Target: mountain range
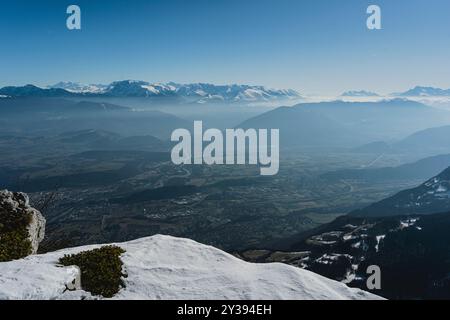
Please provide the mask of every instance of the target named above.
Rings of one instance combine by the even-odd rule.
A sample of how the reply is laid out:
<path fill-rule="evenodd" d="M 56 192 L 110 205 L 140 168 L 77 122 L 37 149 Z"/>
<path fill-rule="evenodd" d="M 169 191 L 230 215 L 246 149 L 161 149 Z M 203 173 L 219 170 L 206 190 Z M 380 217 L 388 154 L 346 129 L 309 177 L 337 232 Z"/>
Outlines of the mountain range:
<path fill-rule="evenodd" d="M 450 128 L 449 124 L 444 126 L 433 127 L 415 132 L 398 141 L 391 143 L 380 141 L 372 142 L 353 149 L 354 152 L 361 153 L 384 154 L 408 154 L 419 158 L 445 154 L 450 153 L 450 145 L 448 141 L 448 137 L 450 134 Z"/>
<path fill-rule="evenodd" d="M 160 83 L 153 83 L 137 80 L 123 80 L 105 84 L 84 84 L 76 82 L 62 81 L 52 85 L 41 87 L 30 84 L 23 86 L 7 86 L 0 89 L 0 98 L 11 97 L 65 97 L 69 96 L 120 97 L 168 97 L 189 98 L 200 103 L 217 102 L 239 103 L 244 102 L 261 102 L 281 100 L 299 100 L 304 97 L 297 91 L 292 89 L 273 89 L 262 86 L 240 84 L 218 85 L 207 83 L 200 83 L 182 84 L 174 82 Z M 445 89 L 427 86 L 417 86 L 406 91 L 393 93 L 384 96 L 390 97 L 450 97 L 450 89 Z M 379 97 L 383 96 L 375 92 L 367 90 L 350 90 L 342 93 L 339 97 Z"/>
<path fill-rule="evenodd" d="M 59 82 L 55 84 L 49 86 L 46 88 L 55 89 L 63 89 L 70 92 L 77 93 L 100 93 L 104 91 L 108 86 L 109 85 L 97 84 L 90 84 L 88 85 L 75 82 Z"/>
<path fill-rule="evenodd" d="M 402 191 L 388 198 L 362 209 L 350 213 L 350 215 L 368 217 L 393 216 L 405 215 L 432 214 L 441 212 L 450 211 L 450 167 L 417 187 Z"/>
<path fill-rule="evenodd" d="M 441 172 L 450 165 L 450 154 L 428 157 L 412 163 L 403 164 L 399 166 L 395 167 L 366 168 L 354 169 L 343 169 L 326 173 L 321 176 L 329 181 L 342 180 L 357 180 L 371 183 L 378 182 L 405 180 L 420 180 L 422 181 Z"/>
<path fill-rule="evenodd" d="M 86 85 L 70 82 L 62 82 L 43 88 L 35 86 L 30 84 L 25 86 L 19 87 L 8 86 L 0 89 L 0 95 L 6 97 L 120 97 L 127 97 L 150 98 L 163 97 L 180 98 L 188 101 L 202 104 L 215 102 L 232 103 L 268 102 L 282 100 L 297 100 L 302 97 L 297 91 L 290 89 L 283 90 L 275 89 L 270 89 L 262 86 L 242 85 L 233 84 L 231 85 L 216 85 L 203 83 L 189 84 L 180 84 L 172 82 L 166 83 L 151 83 L 143 81 L 126 80 L 124 81 L 117 81 L 107 85 Z"/>
<path fill-rule="evenodd" d="M 164 139 L 168 138 L 173 130 L 190 126 L 189 122 L 171 114 L 155 110 L 142 110 L 138 111 L 131 108 L 103 102 L 87 101 L 68 98 L 16 98 L 12 99 L 0 99 L 0 134 L 22 134 L 26 132 L 38 134 L 51 135 L 70 131 L 91 130 L 99 130 L 110 131 L 127 136 L 145 136 L 150 135 Z M 60 89 L 47 89 L 51 91 Z"/>
<path fill-rule="evenodd" d="M 379 97 L 379 95 L 377 93 L 364 90 L 359 90 L 361 91 L 347 91 L 345 92 L 340 96 L 345 97 Z"/>
<path fill-rule="evenodd" d="M 422 86 L 417 86 L 404 92 L 392 93 L 386 96 L 397 97 L 450 97 L 450 89 L 443 89 L 434 87 Z M 379 97 L 380 95 L 374 92 L 369 91 L 365 90 L 351 90 L 343 93 L 340 97 Z"/>
<path fill-rule="evenodd" d="M 280 130 L 280 137 L 283 147 L 337 147 L 353 147 L 378 140 L 378 138 L 389 139 L 403 137 L 413 132 L 439 124 L 448 123 L 450 116 L 448 111 L 438 110 L 420 103 L 403 99 L 394 99 L 374 102 L 349 102 L 337 101 L 314 103 L 303 103 L 290 107 L 280 107 L 249 119 L 239 125 L 240 128 L 272 128 Z"/>
<path fill-rule="evenodd" d="M 439 97 L 446 96 L 450 96 L 450 89 L 444 89 L 432 87 L 417 86 L 414 88 L 409 90 L 402 93 L 397 94 L 398 96 L 411 97 L 425 97 L 429 96 L 430 97 L 434 96 Z"/>

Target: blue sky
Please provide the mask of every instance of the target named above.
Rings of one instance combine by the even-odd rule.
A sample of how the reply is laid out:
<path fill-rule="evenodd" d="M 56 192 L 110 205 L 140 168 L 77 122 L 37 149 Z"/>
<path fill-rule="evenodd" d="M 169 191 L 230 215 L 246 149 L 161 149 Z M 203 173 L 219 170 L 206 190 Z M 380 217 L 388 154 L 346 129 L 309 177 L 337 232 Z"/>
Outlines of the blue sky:
<path fill-rule="evenodd" d="M 450 1 L 446 0 L 249 0 L 130 0 L 126 1 L 74 0 L 2 1 L 0 9 L 0 86 L 28 84 L 45 85 L 63 80 L 90 83 L 108 83 L 115 80 L 136 79 L 154 82 L 160 81 L 262 84 L 272 87 L 293 88 L 305 93 L 326 94 L 337 94 L 349 89 L 365 89 L 385 93 L 404 90 L 416 85 L 429 85 L 450 88 Z M 383 30 L 369 31 L 366 27 L 366 9 L 369 4 L 378 4 L 382 10 Z M 78 4 L 82 11 L 82 31 L 70 31 L 66 29 L 66 7 L 71 4 Z"/>

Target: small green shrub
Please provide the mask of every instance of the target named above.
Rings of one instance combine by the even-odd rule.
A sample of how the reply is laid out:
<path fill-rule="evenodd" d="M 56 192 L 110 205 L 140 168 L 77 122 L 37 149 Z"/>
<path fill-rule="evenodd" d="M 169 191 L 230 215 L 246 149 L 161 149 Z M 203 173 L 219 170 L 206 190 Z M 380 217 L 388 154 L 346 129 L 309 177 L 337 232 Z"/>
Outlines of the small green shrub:
<path fill-rule="evenodd" d="M 65 266 L 77 265 L 81 271 L 81 285 L 84 290 L 96 295 L 100 295 L 109 298 L 115 295 L 124 285 L 122 278 L 127 276 L 122 272 L 123 263 L 120 258 L 120 255 L 126 251 L 121 248 L 116 246 L 104 246 L 97 249 L 82 252 L 72 255 L 66 255 L 59 259 L 59 263 Z"/>
<path fill-rule="evenodd" d="M 15 260 L 25 257 L 31 254 L 32 250 L 31 242 L 29 239 L 29 234 L 27 228 L 31 221 L 31 214 L 28 214 L 22 211 L 13 211 L 2 208 L 0 210 L 0 262 Z"/>

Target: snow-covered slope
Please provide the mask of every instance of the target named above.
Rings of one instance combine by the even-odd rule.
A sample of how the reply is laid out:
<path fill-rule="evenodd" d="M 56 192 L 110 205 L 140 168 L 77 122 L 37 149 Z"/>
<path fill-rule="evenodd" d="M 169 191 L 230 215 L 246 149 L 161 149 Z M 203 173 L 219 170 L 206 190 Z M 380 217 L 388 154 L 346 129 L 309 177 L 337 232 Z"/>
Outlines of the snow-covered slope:
<path fill-rule="evenodd" d="M 55 84 L 47 87 L 47 88 L 52 89 L 58 88 L 66 90 L 70 92 L 77 93 L 101 93 L 105 90 L 107 86 L 106 85 L 96 84 L 90 84 L 88 85 L 82 84 L 75 82 L 59 82 Z"/>
<path fill-rule="evenodd" d="M 300 94 L 293 90 L 287 90 L 269 89 L 262 86 L 236 85 L 237 84 L 227 85 L 216 85 L 204 83 L 186 84 L 181 84 L 170 82 L 166 84 L 160 83 L 151 83 L 140 81 L 127 80 L 115 82 L 108 86 L 104 93 L 108 95 L 123 96 L 139 96 L 143 97 L 156 96 L 174 96 L 193 99 L 199 103 L 203 103 L 215 101 L 224 102 L 256 102 L 269 101 L 281 99 L 300 99 Z"/>
<path fill-rule="evenodd" d="M 412 97 L 435 97 L 450 96 L 450 89 L 443 89 L 439 88 L 431 87 L 416 86 L 416 87 L 405 92 L 397 94 L 397 95 L 401 96 Z"/>
<path fill-rule="evenodd" d="M 125 279 L 126 287 L 113 298 L 121 299 L 291 299 L 381 299 L 376 296 L 358 289 L 352 289 L 343 284 L 304 270 L 283 264 L 253 264 L 245 262 L 216 248 L 203 245 L 191 240 L 159 235 L 128 242 L 116 244 L 127 251 L 122 255 L 125 271 L 129 276 Z M 0 263 L 0 299 L 71 299 L 92 298 L 90 294 L 82 290 L 72 291 L 65 290 L 67 285 L 77 278 L 79 271 L 76 267 L 61 267 L 56 265 L 59 258 L 66 254 L 71 254 L 99 247 L 98 245 L 67 249 L 42 255 L 30 256 L 24 259 L 10 262 Z"/>
<path fill-rule="evenodd" d="M 227 85 L 215 85 L 206 83 L 180 84 L 172 82 L 166 83 L 151 83 L 143 81 L 127 80 L 114 82 L 109 85 L 85 85 L 77 83 L 67 82 L 61 82 L 49 87 L 53 89 L 62 89 L 71 93 L 86 94 L 92 94 L 119 97 L 177 97 L 186 99 L 191 102 L 203 103 L 214 102 L 242 103 L 253 102 L 267 102 L 281 100 L 297 100 L 301 98 L 300 94 L 294 90 L 271 89 L 261 86 L 239 85 L 235 84 Z"/>

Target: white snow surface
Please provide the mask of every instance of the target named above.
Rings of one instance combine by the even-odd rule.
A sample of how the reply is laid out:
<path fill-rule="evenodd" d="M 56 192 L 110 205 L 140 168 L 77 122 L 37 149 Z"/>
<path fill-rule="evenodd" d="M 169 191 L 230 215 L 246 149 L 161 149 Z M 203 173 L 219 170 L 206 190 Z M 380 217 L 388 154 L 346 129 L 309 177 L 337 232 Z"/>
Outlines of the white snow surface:
<path fill-rule="evenodd" d="M 158 235 L 128 242 L 116 244 L 127 251 L 121 256 L 124 266 L 124 271 L 129 275 L 125 280 L 126 286 L 112 299 L 168 299 L 175 300 L 188 299 L 193 300 L 202 299 L 255 299 L 259 300 L 278 299 L 338 300 L 381 299 L 381 298 L 361 290 L 350 288 L 343 284 L 302 269 L 278 263 L 268 264 L 253 264 L 241 260 L 216 248 L 200 244 L 192 240 Z M 100 244 L 67 249 L 40 255 L 33 255 L 21 260 L 0 263 L 0 299 L 102 299 L 82 290 L 71 291 L 65 290 L 79 274 L 78 268 L 57 266 L 58 259 L 65 254 L 72 254 L 100 247 Z"/>

